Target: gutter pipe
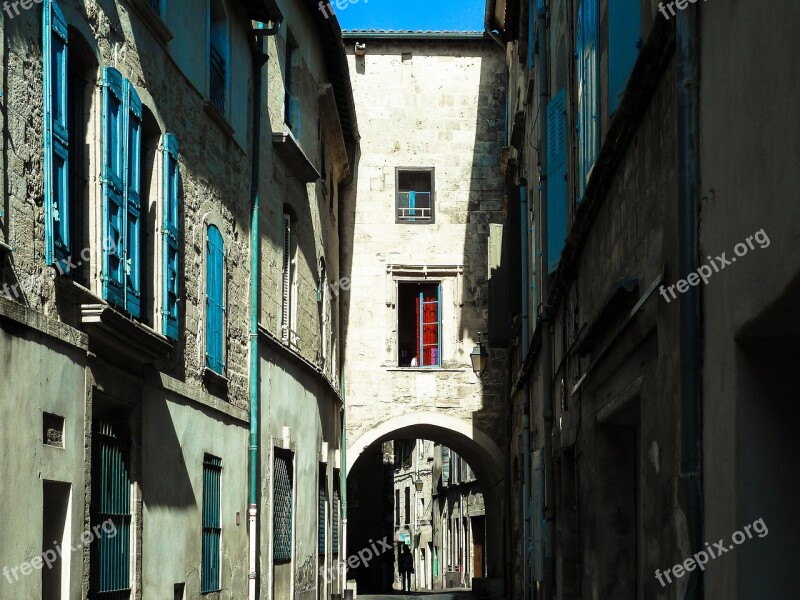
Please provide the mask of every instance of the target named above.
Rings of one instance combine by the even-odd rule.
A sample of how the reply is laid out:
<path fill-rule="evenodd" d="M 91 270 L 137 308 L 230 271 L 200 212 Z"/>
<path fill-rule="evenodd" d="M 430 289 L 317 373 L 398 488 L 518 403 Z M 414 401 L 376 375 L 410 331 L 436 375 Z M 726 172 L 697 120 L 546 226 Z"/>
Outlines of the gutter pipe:
<path fill-rule="evenodd" d="M 698 189 L 698 135 L 699 129 L 698 106 L 698 57 L 697 6 L 691 6 L 677 15 L 677 64 L 678 173 L 679 267 L 680 278 L 684 278 L 697 269 Z M 680 299 L 681 436 L 681 462 L 680 482 L 684 496 L 691 555 L 703 548 L 702 483 L 702 427 L 700 373 L 700 291 L 692 286 Z M 696 569 L 690 573 L 683 600 L 701 600 L 704 596 L 702 571 Z"/>
<path fill-rule="evenodd" d="M 268 56 L 264 51 L 264 37 L 277 34 L 283 17 L 279 17 L 270 28 L 260 28 L 252 30 L 257 39 L 252 47 L 253 73 L 253 129 L 251 177 L 251 207 L 250 238 L 251 258 L 249 356 L 250 443 L 249 450 L 249 500 L 248 523 L 249 548 L 248 599 L 255 600 L 257 596 L 258 499 L 259 419 L 260 392 L 259 387 L 258 327 L 260 284 L 260 277 L 259 186 L 260 173 L 262 88 L 262 67 L 266 64 Z"/>

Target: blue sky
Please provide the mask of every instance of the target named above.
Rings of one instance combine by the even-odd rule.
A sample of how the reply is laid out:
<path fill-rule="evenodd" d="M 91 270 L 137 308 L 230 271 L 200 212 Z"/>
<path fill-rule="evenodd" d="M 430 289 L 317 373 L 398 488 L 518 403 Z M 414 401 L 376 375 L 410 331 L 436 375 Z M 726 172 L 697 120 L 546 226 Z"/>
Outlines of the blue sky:
<path fill-rule="evenodd" d="M 330 0 L 333 5 L 342 29 L 394 29 L 482 31 L 485 6 L 485 0 L 358 0 L 354 5 L 353 0 L 338 0 L 339 5 L 345 8 L 336 8 L 337 0 Z"/>

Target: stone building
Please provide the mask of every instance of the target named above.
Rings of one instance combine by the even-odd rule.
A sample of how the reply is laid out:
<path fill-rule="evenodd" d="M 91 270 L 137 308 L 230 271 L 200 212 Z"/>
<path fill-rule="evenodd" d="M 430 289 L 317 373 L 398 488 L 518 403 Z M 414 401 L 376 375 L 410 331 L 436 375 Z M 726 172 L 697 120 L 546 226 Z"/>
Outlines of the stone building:
<path fill-rule="evenodd" d="M 266 70 L 267 95 L 264 148 L 264 179 L 261 208 L 262 270 L 259 330 L 259 353 L 262 407 L 261 422 L 262 471 L 260 512 L 264 515 L 260 546 L 261 598 L 326 598 L 340 592 L 342 548 L 341 489 L 342 402 L 340 372 L 340 294 L 349 284 L 340 269 L 340 190 L 352 181 L 358 133 L 346 58 L 336 17 L 324 18 L 314 3 L 278 2 L 285 20 L 276 36 L 268 38 Z"/>
<path fill-rule="evenodd" d="M 474 581 L 485 577 L 487 557 L 485 552 L 486 542 L 485 505 L 480 485 L 467 461 L 445 446 L 436 445 L 432 458 L 432 494 L 431 513 L 433 565 L 433 589 L 472 587 Z"/>
<path fill-rule="evenodd" d="M 416 32 L 345 32 L 344 36 L 361 135 L 354 185 L 348 191 L 342 213 L 343 269 L 353 280 L 343 297 L 344 365 L 346 378 L 348 485 L 363 494 L 376 470 L 369 458 L 383 441 L 395 439 L 424 439 L 448 445 L 470 460 L 479 479 L 491 487 L 493 543 L 502 548 L 503 488 L 504 470 L 499 445 L 505 433 L 505 351 L 489 348 L 489 310 L 492 274 L 504 213 L 504 181 L 497 167 L 503 142 L 502 55 L 497 45 L 480 34 Z M 349 536 L 348 547 L 360 548 L 385 529 L 379 515 L 360 514 L 362 526 Z M 487 370 L 478 378 L 468 358 L 479 341 L 479 332 L 483 332 L 482 347 L 490 356 Z M 497 577 L 502 568 L 502 554 L 498 549 L 488 575 Z"/>
<path fill-rule="evenodd" d="M 792 431 L 798 411 L 786 403 L 785 372 L 794 357 L 798 334 L 792 311 L 800 268 L 798 213 L 786 200 L 799 178 L 791 162 L 796 143 L 798 91 L 784 74 L 798 71 L 797 43 L 790 31 L 800 20 L 797 4 L 778 1 L 767 13 L 754 3 L 662 3 L 635 0 L 523 1 L 487 0 L 487 29 L 507 49 L 509 143 L 502 160 L 509 193 L 507 270 L 523 274 L 508 287 L 515 330 L 509 349 L 511 405 L 509 528 L 523 533 L 510 539 L 507 596 L 530 598 L 729 598 L 790 597 L 798 578 L 786 565 L 797 561 L 799 551 L 787 532 L 797 530 L 799 486 L 782 475 L 799 449 Z M 717 540 L 726 546 L 726 555 L 696 564 Z"/>
<path fill-rule="evenodd" d="M 393 517 L 395 549 L 394 564 L 394 578 L 395 586 L 401 589 L 402 579 L 398 570 L 400 554 L 404 546 L 408 547 L 413 557 L 414 571 L 411 582 L 413 591 L 431 589 L 434 570 L 434 552 L 431 533 L 432 503 L 432 474 L 434 443 L 428 440 L 393 440 L 393 501 L 391 506 Z"/>
<path fill-rule="evenodd" d="M 247 597 L 259 584 L 263 598 L 282 598 L 288 586 L 298 598 L 331 594 L 339 583 L 334 562 L 342 541 L 337 469 L 341 438 L 338 311 L 338 186 L 348 178 L 357 136 L 345 56 L 337 23 L 300 2 L 256 0 L 169 3 L 137 0 L 89 4 L 74 0 L 46 0 L 40 4 L 8 6 L 0 28 L 3 74 L 0 233 L 0 469 L 0 510 L 15 517 L 0 521 L 0 563 L 10 568 L 0 580 L 0 598 L 79 598 L 111 590 L 120 598 Z M 255 495 L 260 538 L 257 569 L 248 554 L 248 513 Z M 261 401 L 260 431 L 249 408 Z M 259 196 L 258 232 L 250 227 Z"/>

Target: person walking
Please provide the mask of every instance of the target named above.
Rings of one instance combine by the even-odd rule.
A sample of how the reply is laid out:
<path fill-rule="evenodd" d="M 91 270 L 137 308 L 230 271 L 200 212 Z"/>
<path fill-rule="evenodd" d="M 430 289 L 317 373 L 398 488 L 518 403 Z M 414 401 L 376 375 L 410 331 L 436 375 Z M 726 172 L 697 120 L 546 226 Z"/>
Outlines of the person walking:
<path fill-rule="evenodd" d="M 409 592 L 411 585 L 411 575 L 414 571 L 413 558 L 410 552 L 408 545 L 404 545 L 400 555 L 398 558 L 398 569 L 400 573 L 404 592 Z"/>

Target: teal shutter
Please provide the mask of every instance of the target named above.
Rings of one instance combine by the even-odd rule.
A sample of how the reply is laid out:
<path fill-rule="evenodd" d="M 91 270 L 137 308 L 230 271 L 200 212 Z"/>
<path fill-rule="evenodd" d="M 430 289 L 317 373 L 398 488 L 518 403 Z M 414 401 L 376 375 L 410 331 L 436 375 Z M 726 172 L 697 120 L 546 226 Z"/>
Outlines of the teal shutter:
<path fill-rule="evenodd" d="M 206 343 L 207 366 L 217 373 L 222 374 L 224 370 L 223 353 L 223 324 L 225 307 L 223 302 L 224 282 L 224 248 L 221 234 L 217 226 L 211 225 L 208 228 L 206 271 L 206 324 L 207 328 Z"/>
<path fill-rule="evenodd" d="M 221 589 L 220 564 L 221 538 L 221 459 L 207 454 L 204 459 L 203 470 L 202 526 L 201 577 L 201 593 L 216 591 Z"/>
<path fill-rule="evenodd" d="M 608 9 L 609 13 L 608 22 L 609 33 L 608 88 L 608 96 L 609 114 L 613 114 L 616 110 L 627 85 L 630 74 L 637 59 L 641 42 L 641 11 L 640 0 L 618 0 L 609 2 Z"/>
<path fill-rule="evenodd" d="M 578 202 L 582 199 L 589 174 L 596 158 L 599 141 L 599 106 L 598 55 L 598 21 L 597 0 L 583 0 L 578 10 L 576 40 L 577 69 L 578 77 L 578 136 L 579 140 L 578 165 L 578 181 L 579 185 Z"/>
<path fill-rule="evenodd" d="M 61 272 L 66 272 L 70 250 L 68 175 L 67 44 L 68 37 L 66 19 L 54 0 L 46 0 L 43 12 L 43 89 L 44 106 L 45 222 L 45 257 L 47 265 L 57 265 Z"/>
<path fill-rule="evenodd" d="M 125 170 L 124 191 L 125 216 L 126 220 L 124 240 L 125 254 L 124 260 L 125 280 L 125 308 L 132 317 L 139 318 L 141 313 L 141 167 L 142 104 L 132 84 L 126 79 L 123 84 L 125 103 L 124 116 L 125 120 L 124 131 L 126 136 L 123 150 Z"/>
<path fill-rule="evenodd" d="M 129 458 L 127 437 L 123 426 L 109 423 L 99 423 L 94 433 L 93 444 L 93 530 L 98 532 L 91 545 L 90 580 L 90 598 L 128 598 L 128 593 L 102 595 L 105 592 L 124 592 L 130 589 L 131 539 L 131 482 L 129 472 Z M 114 527 L 103 525 L 109 522 Z"/>
<path fill-rule="evenodd" d="M 121 308 L 125 305 L 124 229 L 125 219 L 124 202 L 123 141 L 125 137 L 123 131 L 123 79 L 119 71 L 111 67 L 105 67 L 103 73 L 103 200 L 102 247 L 103 257 L 102 266 L 103 298 Z"/>
<path fill-rule="evenodd" d="M 567 191 L 566 168 L 566 95 L 564 87 L 549 102 L 547 108 L 547 204 L 548 212 L 547 216 L 548 236 L 548 272 L 552 273 L 558 266 L 566 237 L 567 227 Z"/>
<path fill-rule="evenodd" d="M 535 33 L 536 11 L 536 0 L 528 0 L 528 38 L 527 66 L 528 70 L 533 70 L 534 66 L 535 46 Z"/>
<path fill-rule="evenodd" d="M 327 498 L 327 478 L 324 470 L 326 466 L 323 462 L 320 467 L 318 498 L 318 554 L 323 556 L 326 552 Z"/>
<path fill-rule="evenodd" d="M 163 287 L 162 330 L 165 336 L 173 340 L 178 340 L 179 314 L 178 300 L 179 296 L 179 260 L 178 247 L 180 230 L 178 150 L 177 138 L 170 133 L 164 135 L 163 150 L 164 180 L 163 253 Z"/>

